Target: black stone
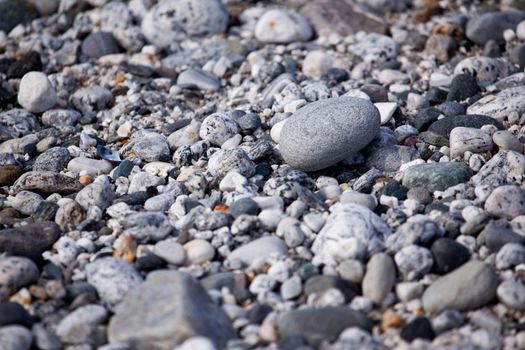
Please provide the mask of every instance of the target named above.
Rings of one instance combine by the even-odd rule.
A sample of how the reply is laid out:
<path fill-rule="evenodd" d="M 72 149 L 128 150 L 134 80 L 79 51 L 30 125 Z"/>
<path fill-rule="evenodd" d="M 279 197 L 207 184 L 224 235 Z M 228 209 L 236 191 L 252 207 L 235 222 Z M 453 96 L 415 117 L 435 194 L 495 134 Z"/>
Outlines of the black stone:
<path fill-rule="evenodd" d="M 379 198 L 381 195 L 390 196 L 401 188 L 401 186 L 399 182 L 393 179 L 389 179 L 385 184 L 380 190 L 378 194 Z"/>
<path fill-rule="evenodd" d="M 337 276 L 319 275 L 310 278 L 305 282 L 304 287 L 304 295 L 308 297 L 309 295 L 314 294 L 321 294 L 330 289 L 334 288 L 340 290 L 345 297 L 345 300 L 348 302 L 352 300 L 358 293 L 359 289 L 358 285 L 349 281 L 343 279 Z"/>
<path fill-rule="evenodd" d="M 0 302 L 0 327 L 11 325 L 20 325 L 29 328 L 33 325 L 33 317 L 28 313 L 24 307 L 17 303 L 11 302 Z"/>
<path fill-rule="evenodd" d="M 15 101 L 15 95 L 10 93 L 8 90 L 1 86 L 0 87 L 0 108 L 6 108 L 9 103 L 14 103 Z"/>
<path fill-rule="evenodd" d="M 431 203 L 425 207 L 425 214 L 427 214 L 434 210 L 441 211 L 439 212 L 445 213 L 449 211 L 449 207 L 446 205 L 442 203 Z"/>
<path fill-rule="evenodd" d="M 0 252 L 21 253 L 40 253 L 52 247 L 52 246 L 60 236 L 62 232 L 60 228 L 55 222 L 47 221 L 37 223 L 29 224 L 13 228 L 0 230 Z"/>
<path fill-rule="evenodd" d="M 220 291 L 223 287 L 227 287 L 231 292 L 235 286 L 235 273 L 231 272 L 219 272 L 221 273 L 216 273 L 205 277 L 200 281 L 202 286 L 208 291 L 213 290 L 218 290 Z"/>
<path fill-rule="evenodd" d="M 442 113 L 442 112 L 435 108 L 431 107 L 430 108 L 426 108 L 422 110 L 421 111 L 417 116 L 414 121 L 414 127 L 419 131 L 423 131 L 427 129 L 431 124 L 438 120 L 438 118 Z"/>
<path fill-rule="evenodd" d="M 431 250 L 434 260 L 433 268 L 436 273 L 441 274 L 446 274 L 454 270 L 467 262 L 470 258 L 470 251 L 463 245 L 450 238 L 441 238 L 432 243 Z"/>
<path fill-rule="evenodd" d="M 39 53 L 34 51 L 30 51 L 20 59 L 12 63 L 8 70 L 6 74 L 8 79 L 17 78 L 21 78 L 27 73 L 31 71 L 42 71 L 42 65 L 41 58 Z"/>
<path fill-rule="evenodd" d="M 11 65 L 16 61 L 14 59 L 6 58 L 0 58 L 0 72 L 6 74 Z"/>
<path fill-rule="evenodd" d="M 113 179 L 117 179 L 119 177 L 128 177 L 131 173 L 132 170 L 134 166 L 134 163 L 128 159 L 124 159 L 115 170 L 114 170 L 112 175 Z"/>
<path fill-rule="evenodd" d="M 121 64 L 121 69 L 125 72 L 129 73 L 136 76 L 143 77 L 150 77 L 154 75 L 156 71 L 152 68 L 147 66 L 142 65 L 132 64 L 126 62 Z"/>
<path fill-rule="evenodd" d="M 139 257 L 135 262 L 135 268 L 139 271 L 148 272 L 156 270 L 162 268 L 166 265 L 165 261 L 161 258 L 153 254 L 147 254 L 147 255 Z"/>
<path fill-rule="evenodd" d="M 148 199 L 153 196 L 153 195 L 146 191 L 138 191 L 140 192 L 136 192 L 129 194 L 124 195 L 114 200 L 114 203 L 118 203 L 123 202 L 129 205 L 143 205 L 147 199 Z"/>
<path fill-rule="evenodd" d="M 426 95 L 426 96 L 430 103 L 441 103 L 445 101 L 446 101 L 448 93 L 446 90 L 441 89 L 437 87 L 430 87 L 428 91 Z"/>
<path fill-rule="evenodd" d="M 339 68 L 330 68 L 322 77 L 323 80 L 326 80 L 330 82 L 340 82 L 347 81 L 349 78 L 349 74 L 347 70 Z"/>
<path fill-rule="evenodd" d="M 9 0 L 0 2 L 0 30 L 8 33 L 19 24 L 25 24 L 29 22 L 38 17 L 38 12 L 33 7 L 29 6 L 26 2 L 19 0 Z"/>
<path fill-rule="evenodd" d="M 117 42 L 111 33 L 107 32 L 95 32 L 88 35 L 84 40 L 81 48 L 82 54 L 90 58 L 98 58 L 110 54 L 115 54 L 121 52 L 121 51 Z"/>
<path fill-rule="evenodd" d="M 458 74 L 453 78 L 447 98 L 448 101 L 462 101 L 479 93 L 480 89 L 478 85 L 477 80 L 475 77 L 469 74 Z"/>
<path fill-rule="evenodd" d="M 461 127 L 480 128 L 484 125 L 490 124 L 495 126 L 497 129 L 502 130 L 504 129 L 501 123 L 495 119 L 488 116 L 480 115 L 462 115 L 458 116 L 454 116 L 448 117 L 438 120 L 434 122 L 428 127 L 428 131 L 439 135 L 448 138 L 450 137 L 450 132 L 456 127 Z"/>
<path fill-rule="evenodd" d="M 407 342 L 411 342 L 416 339 L 420 339 L 433 340 L 436 335 L 428 318 L 424 317 L 419 317 L 403 326 L 400 332 L 400 337 Z"/>
<path fill-rule="evenodd" d="M 33 212 L 32 215 L 35 221 L 51 221 L 55 219 L 56 212 L 57 212 L 59 207 L 56 203 L 49 201 L 41 201 L 37 206 Z"/>
<path fill-rule="evenodd" d="M 466 110 L 465 111 L 465 107 L 461 104 L 457 102 L 453 101 L 449 101 L 441 104 L 435 107 L 439 110 L 447 117 L 459 115 L 464 115 Z"/>
<path fill-rule="evenodd" d="M 253 113 L 247 113 L 235 119 L 242 132 L 246 134 L 253 132 L 256 129 L 261 126 L 261 120 L 259 116 L 257 114 Z"/>
<path fill-rule="evenodd" d="M 65 285 L 66 293 L 65 301 L 70 302 L 72 301 L 79 296 L 85 294 L 90 294 L 94 296 L 96 299 L 97 293 L 96 288 L 92 285 L 90 283 L 84 282 L 73 282 L 75 283 Z"/>
<path fill-rule="evenodd" d="M 261 65 L 257 75 L 257 79 L 261 84 L 266 85 L 270 83 L 277 77 L 282 74 L 286 71 L 285 67 L 281 64 L 277 62 L 272 61 L 268 61 Z"/>
<path fill-rule="evenodd" d="M 243 214 L 253 215 L 257 215 L 259 213 L 260 209 L 257 203 L 253 199 L 249 198 L 242 198 L 232 203 L 230 207 L 230 214 L 236 218 Z"/>
<path fill-rule="evenodd" d="M 273 309 L 270 305 L 264 304 L 256 303 L 248 310 L 247 314 L 248 320 L 249 320 L 251 324 L 261 324 L 269 313 L 273 311 Z"/>

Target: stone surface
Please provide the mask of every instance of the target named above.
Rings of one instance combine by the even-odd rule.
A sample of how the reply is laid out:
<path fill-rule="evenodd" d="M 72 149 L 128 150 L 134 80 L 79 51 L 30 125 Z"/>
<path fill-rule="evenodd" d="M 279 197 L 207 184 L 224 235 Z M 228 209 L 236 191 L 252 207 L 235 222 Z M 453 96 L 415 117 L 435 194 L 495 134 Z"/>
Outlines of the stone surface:
<path fill-rule="evenodd" d="M 449 238 L 441 238 L 432 243 L 431 250 L 434 261 L 433 269 L 439 274 L 446 274 L 454 270 L 467 262 L 470 258 L 470 252 L 465 246 Z"/>
<path fill-rule="evenodd" d="M 62 193 L 67 194 L 76 192 L 80 190 L 82 186 L 77 179 L 61 174 L 48 171 L 31 171 L 25 173 L 21 176 L 18 179 L 11 188 L 11 192 L 15 194 L 21 191 L 33 191 L 43 193 Z"/>
<path fill-rule="evenodd" d="M 57 97 L 55 89 L 45 74 L 40 72 L 29 72 L 22 77 L 19 88 L 18 97 L 18 103 L 25 109 L 33 113 L 41 113 L 53 107 L 57 101 Z"/>
<path fill-rule="evenodd" d="M 362 286 L 364 296 L 372 300 L 377 304 L 381 304 L 394 285 L 396 277 L 396 269 L 393 261 L 391 257 L 384 253 L 378 253 L 371 257 L 367 264 Z"/>
<path fill-rule="evenodd" d="M 353 204 L 342 204 L 335 208 L 328 218 L 326 223 L 315 239 L 311 249 L 316 255 L 314 259 L 320 263 L 322 262 L 328 265 L 336 265 L 336 263 L 347 259 L 354 258 L 360 259 L 378 252 L 384 248 L 384 239 L 390 235 L 390 228 L 372 211 L 362 206 Z"/>
<path fill-rule="evenodd" d="M 523 153 L 525 148 L 522 142 L 512 133 L 508 131 L 504 130 L 505 131 L 497 131 L 492 135 L 492 139 L 495 145 L 496 145 L 502 150 L 511 150 L 519 153 Z"/>
<path fill-rule="evenodd" d="M 490 40 L 494 40 L 500 44 L 504 42 L 503 33 L 506 29 L 515 29 L 518 24 L 525 19 L 525 13 L 518 11 L 505 11 L 501 12 L 489 12 L 473 18 L 468 21 L 466 29 L 466 34 L 467 38 L 479 45 L 483 45 Z"/>
<path fill-rule="evenodd" d="M 0 301 L 5 301 L 10 296 L 21 288 L 28 286 L 37 280 L 39 275 L 38 269 L 34 262 L 26 258 L 12 256 L 14 257 L 4 257 L 0 258 Z"/>
<path fill-rule="evenodd" d="M 191 68 L 186 70 L 179 75 L 177 79 L 177 84 L 183 86 L 195 86 L 201 90 L 210 91 L 218 91 L 220 88 L 220 83 L 219 79 L 212 74 L 201 69 Z"/>
<path fill-rule="evenodd" d="M 509 307 L 514 309 L 521 310 L 525 309 L 525 287 L 522 283 L 512 280 L 507 280 L 502 282 L 497 289 L 497 293 L 499 300 Z"/>
<path fill-rule="evenodd" d="M 516 186 L 509 185 L 503 186 L 494 189 L 486 201 L 485 206 L 485 210 L 490 214 L 497 217 L 511 220 L 517 216 L 525 214 L 525 191 L 523 188 Z"/>
<path fill-rule="evenodd" d="M 403 174 L 403 185 L 409 188 L 418 187 L 423 187 L 430 191 L 441 191 L 458 184 L 468 181 L 472 175 L 470 168 L 462 163 L 450 162 L 446 162 L 444 163 L 431 163 L 415 165 L 406 169 Z"/>
<path fill-rule="evenodd" d="M 306 3 L 301 10 L 302 14 L 309 19 L 318 35 L 328 37 L 334 32 L 343 37 L 355 34 L 361 30 L 372 32 L 386 33 L 388 29 L 388 23 L 381 17 L 371 12 L 367 6 L 363 4 L 358 4 L 351 0 L 347 0 L 335 2 L 328 0 L 314 0 Z"/>
<path fill-rule="evenodd" d="M 200 37 L 223 33 L 226 30 L 228 22 L 228 13 L 224 6 L 220 0 L 168 0 L 153 6 L 144 17 L 141 27 L 143 34 L 150 42 L 159 47 L 164 47 L 168 46 L 174 42 L 183 40 L 189 37 Z"/>
<path fill-rule="evenodd" d="M 117 309 L 115 315 L 110 321 L 108 335 L 110 342 L 123 342 L 130 341 L 143 346 L 169 350 L 191 337 L 196 336 L 204 336 L 212 340 L 218 348 L 223 348 L 227 341 L 236 337 L 235 332 L 228 318 L 222 309 L 213 302 L 202 287 L 190 276 L 181 272 L 164 270 L 151 273 L 144 284 L 132 290 Z"/>
<path fill-rule="evenodd" d="M 88 304 L 75 310 L 64 318 L 58 325 L 55 333 L 60 337 L 63 342 L 71 344 L 90 344 L 97 345 L 97 337 L 100 341 L 100 331 L 96 328 L 107 321 L 108 314 L 107 310 L 102 306 L 93 304 Z"/>
<path fill-rule="evenodd" d="M 34 224 L 30 224 L 14 228 L 0 230 L 0 252 L 21 253 L 42 252 L 52 247 L 53 243 L 60 237 L 61 231 L 59 226 L 52 222 L 45 221 Z"/>
<path fill-rule="evenodd" d="M 88 35 L 84 40 L 81 48 L 82 54 L 90 58 L 98 58 L 106 55 L 119 53 L 120 49 L 117 42 L 112 34 L 109 32 L 98 31 L 100 32 L 94 32 Z"/>
<path fill-rule="evenodd" d="M 282 337 L 288 337 L 298 335 L 305 337 L 309 344 L 317 347 L 323 340 L 334 341 L 338 337 L 343 330 L 352 327 L 356 327 L 361 328 L 367 331 L 371 331 L 371 320 L 363 314 L 348 307 L 327 307 L 315 309 L 311 308 L 289 311 L 282 314 L 277 320 L 277 328 Z"/>
<path fill-rule="evenodd" d="M 497 288 L 499 283 L 497 275 L 490 266 L 477 260 L 473 260 L 465 264 L 461 267 L 433 282 L 427 289 L 423 295 L 423 306 L 428 313 L 438 313 L 446 309 L 456 309 L 462 311 L 472 310 L 484 305 L 490 301 L 495 297 Z"/>
<path fill-rule="evenodd" d="M 467 108 L 467 114 L 480 114 L 489 116 L 499 121 L 501 121 L 508 117 L 511 112 L 515 112 L 521 115 L 525 110 L 525 101 L 522 96 L 525 96 L 525 87 L 521 86 L 520 87 L 508 88 L 494 95 L 488 95 L 482 98 Z"/>
<path fill-rule="evenodd" d="M 491 150 L 493 146 L 491 135 L 479 129 L 460 127 L 455 127 L 450 133 L 450 155 L 452 158 L 463 157 L 465 152 L 479 153 L 483 153 Z"/>
<path fill-rule="evenodd" d="M 378 111 L 371 102 L 359 98 L 342 97 L 315 102 L 307 105 L 294 114 L 283 126 L 280 138 L 280 150 L 286 162 L 293 167 L 301 170 L 312 171 L 325 168 L 351 156 L 368 144 L 376 135 L 379 131 L 380 121 L 380 116 Z"/>
<path fill-rule="evenodd" d="M 71 158 L 67 148 L 63 147 L 53 147 L 38 156 L 33 165 L 33 170 L 38 171 L 48 171 L 59 172 L 63 170 L 66 166 Z"/>
<path fill-rule="evenodd" d="M 269 43 L 282 43 L 284 44 L 299 41 L 307 41 L 312 37 L 313 33 L 311 26 L 305 18 L 300 14 L 282 9 L 273 9 L 264 13 L 258 21 L 255 27 L 254 34 L 256 39 L 262 42 Z"/>
<path fill-rule="evenodd" d="M 14 326 L 9 326 L 0 328 L 0 344 L 2 344 L 2 350 L 29 350 L 33 341 L 33 337 L 30 331 L 24 327 L 16 325 L 12 325 Z"/>
<path fill-rule="evenodd" d="M 25 327 L 30 328 L 33 323 L 33 318 L 23 306 L 17 303 L 13 302 L 0 302 L 0 328 L 9 325 L 20 325 Z"/>
<path fill-rule="evenodd" d="M 263 237 L 239 247 L 231 252 L 227 259 L 231 261 L 238 260 L 246 266 L 250 266 L 259 261 L 265 261 L 273 256 L 277 257 L 286 255 L 288 250 L 288 249 L 284 241 L 277 237 Z"/>
<path fill-rule="evenodd" d="M 239 130 L 236 122 L 227 115 L 222 113 L 214 113 L 204 119 L 200 127 L 199 134 L 202 139 L 210 142 L 212 145 L 221 146 L 229 139 L 239 132 Z"/>
<path fill-rule="evenodd" d="M 78 157 L 70 160 L 67 164 L 67 169 L 71 171 L 82 172 L 86 174 L 86 175 L 95 176 L 102 174 L 106 174 L 110 173 L 113 168 L 113 164 L 107 160 L 101 159 L 95 159 L 83 157 Z"/>
<path fill-rule="evenodd" d="M 141 284 L 143 280 L 139 273 L 132 266 L 122 260 L 117 260 L 110 257 L 94 260 L 86 266 L 87 281 L 95 287 L 101 299 L 112 307 L 121 302 L 129 291 L 134 289 Z"/>

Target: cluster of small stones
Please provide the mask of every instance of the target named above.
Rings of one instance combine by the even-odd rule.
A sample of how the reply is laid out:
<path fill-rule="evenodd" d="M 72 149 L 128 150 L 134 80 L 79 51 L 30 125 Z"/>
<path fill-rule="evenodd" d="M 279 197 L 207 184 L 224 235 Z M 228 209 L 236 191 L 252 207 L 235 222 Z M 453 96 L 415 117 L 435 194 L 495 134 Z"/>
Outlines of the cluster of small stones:
<path fill-rule="evenodd" d="M 246 1 L 242 0 L 1 0 L 0 5 L 0 350 L 69 350 L 376 349 L 525 349 L 525 1 L 341 0 Z"/>

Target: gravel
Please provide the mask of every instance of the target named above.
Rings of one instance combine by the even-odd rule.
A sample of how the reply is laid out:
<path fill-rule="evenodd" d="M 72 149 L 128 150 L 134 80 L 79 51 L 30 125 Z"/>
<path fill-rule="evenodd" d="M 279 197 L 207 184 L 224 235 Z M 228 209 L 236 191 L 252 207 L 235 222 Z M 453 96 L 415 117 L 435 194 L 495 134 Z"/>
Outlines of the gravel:
<path fill-rule="evenodd" d="M 521 1 L 374 1 L 107 0 L 0 0 L 0 325 L 0 349 L 91 349 L 110 350 L 151 349 L 373 349 L 436 348 L 459 349 L 512 349 L 525 348 L 523 267 L 525 263 L 525 217 L 523 175 L 525 171 L 524 65 L 525 13 Z"/>

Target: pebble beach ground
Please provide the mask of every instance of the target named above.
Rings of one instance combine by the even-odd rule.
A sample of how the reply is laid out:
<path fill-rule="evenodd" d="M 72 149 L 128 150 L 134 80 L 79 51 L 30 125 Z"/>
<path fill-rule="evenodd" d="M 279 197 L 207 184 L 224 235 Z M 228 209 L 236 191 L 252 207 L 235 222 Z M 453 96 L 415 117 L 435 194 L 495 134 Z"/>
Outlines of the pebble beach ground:
<path fill-rule="evenodd" d="M 437 349 L 460 350 L 525 349 L 525 1 L 341 0 L 128 0 L 0 0 L 0 350 L 330 350 Z"/>

